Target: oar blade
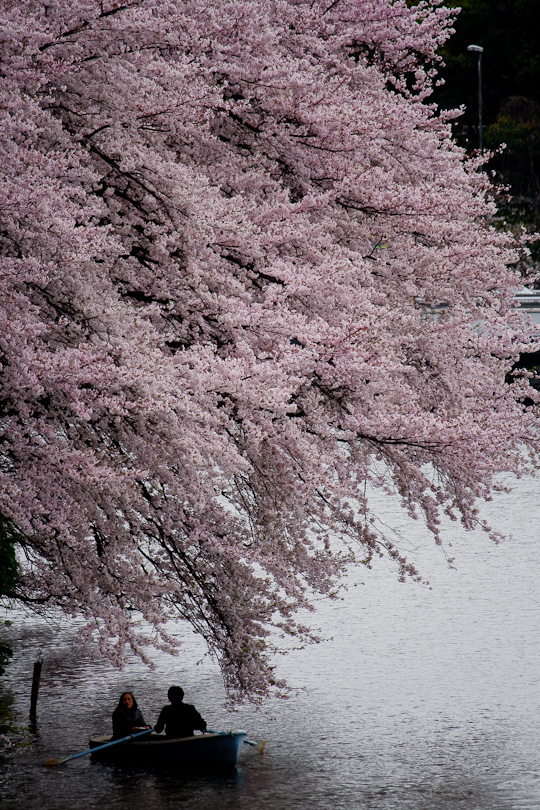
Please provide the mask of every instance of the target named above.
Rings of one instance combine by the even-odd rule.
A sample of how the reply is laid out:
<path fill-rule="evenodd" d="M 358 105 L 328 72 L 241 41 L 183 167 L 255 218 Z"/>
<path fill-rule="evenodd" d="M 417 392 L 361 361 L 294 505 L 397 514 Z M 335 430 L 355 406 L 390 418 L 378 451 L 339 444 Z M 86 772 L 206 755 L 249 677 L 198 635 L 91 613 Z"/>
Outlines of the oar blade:
<path fill-rule="evenodd" d="M 244 743 L 256 748 L 261 755 L 264 752 L 266 744 L 266 740 L 256 740 L 244 739 Z"/>

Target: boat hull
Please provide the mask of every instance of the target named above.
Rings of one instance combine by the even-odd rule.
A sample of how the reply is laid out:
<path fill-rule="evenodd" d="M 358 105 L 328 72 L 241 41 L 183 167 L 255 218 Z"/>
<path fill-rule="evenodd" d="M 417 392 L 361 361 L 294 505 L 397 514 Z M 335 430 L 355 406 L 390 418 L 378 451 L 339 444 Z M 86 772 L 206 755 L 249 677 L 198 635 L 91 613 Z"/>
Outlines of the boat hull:
<path fill-rule="evenodd" d="M 241 731 L 232 731 L 200 735 L 177 739 L 168 739 L 162 735 L 152 734 L 147 737 L 122 743 L 92 752 L 91 757 L 96 760 L 140 765 L 197 766 L 231 767 L 236 765 L 247 732 Z M 94 749 L 110 741 L 110 736 L 90 738 L 90 748 Z"/>

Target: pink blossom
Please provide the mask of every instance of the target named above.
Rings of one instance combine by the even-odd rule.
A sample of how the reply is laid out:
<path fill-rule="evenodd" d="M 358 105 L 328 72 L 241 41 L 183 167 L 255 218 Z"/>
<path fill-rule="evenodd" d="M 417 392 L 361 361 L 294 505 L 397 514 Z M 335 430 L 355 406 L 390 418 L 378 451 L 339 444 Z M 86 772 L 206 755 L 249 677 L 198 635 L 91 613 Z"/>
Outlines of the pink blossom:
<path fill-rule="evenodd" d="M 489 496 L 499 471 L 530 472 L 538 455 L 537 396 L 526 379 L 505 380 L 530 336 L 512 306 L 517 249 L 509 236 L 490 227 L 489 181 L 452 141 L 448 114 L 438 118 L 429 100 L 440 45 L 450 33 L 453 14 L 436 2 L 265 0 L 6 0 L 1 20 L 0 325 L 0 512 L 19 532 L 22 567 L 19 596 L 40 611 L 55 607 L 87 619 L 86 635 L 119 664 L 129 648 L 145 658 L 148 643 L 171 647 L 164 625 L 169 618 L 185 619 L 205 638 L 232 696 L 261 698 L 278 684 L 271 663 L 280 635 L 313 636 L 295 617 L 314 592 L 330 594 L 348 562 L 384 554 L 396 562 L 400 575 L 420 576 L 395 546 L 376 532 L 364 490 L 367 482 L 396 494 L 411 515 L 423 517 L 438 542 L 442 514 L 477 526 L 476 499 Z M 446 304 L 436 319 L 428 307 Z"/>

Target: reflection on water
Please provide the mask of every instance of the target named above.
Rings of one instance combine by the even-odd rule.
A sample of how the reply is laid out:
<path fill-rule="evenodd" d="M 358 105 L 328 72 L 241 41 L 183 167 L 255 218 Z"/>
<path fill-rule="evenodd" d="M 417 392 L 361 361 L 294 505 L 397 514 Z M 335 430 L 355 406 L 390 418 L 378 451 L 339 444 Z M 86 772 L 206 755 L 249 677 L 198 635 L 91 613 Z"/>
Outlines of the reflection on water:
<path fill-rule="evenodd" d="M 343 601 L 321 604 L 317 616 L 325 641 L 310 649 L 294 651 L 276 663 L 295 691 L 289 701 L 270 700 L 261 713 L 248 706 L 228 715 L 219 675 L 198 639 L 181 627 L 185 644 L 178 659 L 160 655 L 153 673 L 135 660 L 122 673 L 73 649 L 74 625 L 57 628 L 25 619 L 8 629 L 15 656 L 0 684 L 0 728 L 18 729 L 17 745 L 0 751 L 0 797 L 7 810 L 100 810 L 104 807 L 137 810 L 151 806 L 199 810 L 245 808 L 251 810 L 354 808 L 371 810 L 536 810 L 540 805 L 540 764 L 537 745 L 540 693 L 540 626 L 538 531 L 540 507 L 536 482 L 522 481 L 513 495 L 500 497 L 490 504 L 489 519 L 513 538 L 495 547 L 485 537 L 465 535 L 450 527 L 457 570 L 451 570 L 421 526 L 405 519 L 380 495 L 379 514 L 398 528 L 411 555 L 432 583 L 432 589 L 396 580 L 394 572 L 381 562 L 373 571 L 353 571 Z M 250 736 L 268 740 L 263 757 L 246 745 L 236 771 L 203 775 L 161 770 L 132 770 L 80 759 L 52 772 L 42 766 L 44 759 L 66 756 L 86 748 L 89 735 L 108 732 L 111 713 L 122 690 L 133 690 L 148 722 L 155 722 L 170 683 L 180 683 L 212 728 L 246 728 Z M 33 664 L 41 651 L 44 659 L 36 736 L 24 747 Z"/>

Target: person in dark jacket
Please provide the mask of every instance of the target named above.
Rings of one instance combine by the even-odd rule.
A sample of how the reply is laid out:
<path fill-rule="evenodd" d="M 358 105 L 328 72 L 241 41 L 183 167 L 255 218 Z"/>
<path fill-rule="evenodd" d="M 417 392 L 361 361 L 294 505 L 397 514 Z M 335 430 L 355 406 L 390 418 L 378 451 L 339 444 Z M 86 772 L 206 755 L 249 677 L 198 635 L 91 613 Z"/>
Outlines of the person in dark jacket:
<path fill-rule="evenodd" d="M 143 716 L 132 693 L 130 692 L 124 692 L 121 696 L 118 705 L 114 711 L 112 716 L 113 732 L 113 739 L 119 739 L 129 735 L 143 728 L 150 728 L 145 723 Z"/>
<path fill-rule="evenodd" d="M 183 702 L 184 692 L 180 686 L 171 686 L 168 691 L 168 698 L 171 704 L 166 706 L 162 709 L 155 727 L 155 733 L 161 733 L 164 728 L 167 738 L 177 738 L 194 736 L 194 730 L 199 730 L 203 732 L 206 730 L 206 723 L 194 706 Z"/>

